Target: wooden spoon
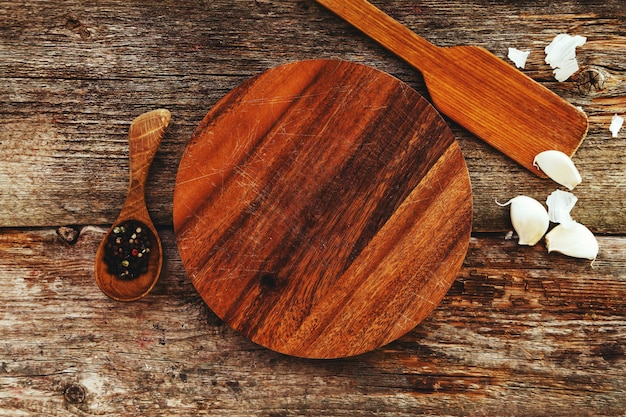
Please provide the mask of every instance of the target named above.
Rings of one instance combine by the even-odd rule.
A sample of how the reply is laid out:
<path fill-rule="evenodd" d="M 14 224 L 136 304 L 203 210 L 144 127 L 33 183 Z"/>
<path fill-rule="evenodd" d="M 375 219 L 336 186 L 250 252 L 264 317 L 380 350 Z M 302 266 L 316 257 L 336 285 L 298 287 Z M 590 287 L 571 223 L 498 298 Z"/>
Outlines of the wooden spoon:
<path fill-rule="evenodd" d="M 117 219 L 102 241 L 97 251 L 95 261 L 95 279 L 103 293 L 113 299 L 120 301 L 133 301 L 143 297 L 150 292 L 158 280 L 162 266 L 162 248 L 159 236 L 147 209 L 145 199 L 145 185 L 148 174 L 149 168 L 171 119 L 171 113 L 165 109 L 159 109 L 139 115 L 132 123 L 129 130 L 130 168 L 130 181 L 128 194 L 123 207 Z M 111 250 L 107 245 L 109 238 L 115 231 L 119 233 L 120 226 L 130 221 L 139 222 L 141 233 L 149 239 L 149 250 L 147 271 L 132 279 L 122 278 L 115 273 L 110 272 L 105 258 Z"/>
<path fill-rule="evenodd" d="M 448 48 L 440 48 L 428 42 L 365 0 L 316 0 L 419 70 L 423 76 L 434 105 L 440 111 L 471 132 L 537 175 L 544 176 L 533 164 L 534 157 L 540 152 L 553 149 L 561 151 L 572 157 L 586 135 L 588 124 L 585 114 L 555 94 L 483 48 L 472 46 L 459 46 Z"/>

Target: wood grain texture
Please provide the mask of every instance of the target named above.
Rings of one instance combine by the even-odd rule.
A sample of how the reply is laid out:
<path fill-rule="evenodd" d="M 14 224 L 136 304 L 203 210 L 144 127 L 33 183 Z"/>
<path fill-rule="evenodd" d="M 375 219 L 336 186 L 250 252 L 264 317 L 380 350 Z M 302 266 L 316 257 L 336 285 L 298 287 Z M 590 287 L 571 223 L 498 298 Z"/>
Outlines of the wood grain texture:
<path fill-rule="evenodd" d="M 428 42 L 365 0 L 317 0 L 322 4 L 339 15 L 419 70 L 423 75 L 430 97 L 438 110 L 535 174 L 544 176 L 533 164 L 535 156 L 546 150 L 558 150 L 572 157 L 586 135 L 588 128 L 587 115 L 557 95 L 483 48 L 472 46 L 457 46 L 449 48 L 439 48 Z"/>
<path fill-rule="evenodd" d="M 595 264 L 547 254 L 542 242 L 534 248 L 518 248 L 515 236 L 504 238 L 511 229 L 507 212 L 493 203 L 523 193 L 543 201 L 557 186 L 530 173 L 449 120 L 467 162 L 472 184 L 474 207 L 473 236 L 464 265 L 442 303 L 415 329 L 386 347 L 350 359 L 313 361 L 287 357 L 259 347 L 230 329 L 207 308 L 183 269 L 171 228 L 174 179 L 185 147 L 207 110 L 241 82 L 269 68 L 303 59 L 336 58 L 366 64 L 396 76 L 428 98 L 421 73 L 312 0 L 190 0 L 0 1 L 0 330 L 0 416 L 278 416 L 524 416 L 624 416 L 625 357 L 626 195 L 624 133 L 613 139 L 607 129 L 614 114 L 626 115 L 626 14 L 623 0 L 588 1 L 426 0 L 376 0 L 374 4 L 436 46 L 477 45 L 506 60 L 508 46 L 531 51 L 524 73 L 588 113 L 589 133 L 573 159 L 584 179 L 574 192 L 579 199 L 572 215 L 599 235 L 600 255 Z M 149 296 L 135 303 L 117 303 L 103 295 L 93 281 L 93 257 L 100 241 L 121 210 L 128 185 L 128 128 L 135 115 L 161 106 L 171 110 L 174 118 L 150 170 L 146 192 L 149 208 L 163 241 L 165 261 L 161 278 Z M 558 33 L 587 36 L 587 43 L 576 51 L 581 71 L 566 82 L 555 82 L 542 50 Z"/>
<path fill-rule="evenodd" d="M 76 243 L 69 245 L 54 229 L 4 230 L 0 240 L 0 275 L 4 287 L 0 295 L 0 415 L 59 416 L 109 415 L 179 416 L 358 416 L 471 415 L 546 416 L 622 416 L 626 401 L 624 368 L 626 361 L 624 350 L 626 318 L 626 240 L 622 237 L 599 237 L 602 255 L 594 265 L 557 255 L 546 255 L 544 247 L 522 248 L 502 234 L 480 235 L 471 239 L 467 257 L 457 279 L 439 307 L 413 331 L 385 347 L 357 357 L 339 360 L 308 360 L 282 355 L 254 344 L 225 325 L 206 306 L 187 277 L 177 251 L 173 230 L 161 230 L 166 260 L 162 277 L 150 295 L 134 303 L 118 303 L 104 296 L 92 280 L 93 254 L 106 230 L 89 226 L 80 229 Z"/>
<path fill-rule="evenodd" d="M 446 123 L 426 100 L 404 83 L 371 67 L 338 60 L 312 60 L 275 67 L 235 88 L 208 113 L 195 133 L 182 158 L 174 192 L 174 226 L 183 262 L 198 292 L 217 315 L 253 341 L 283 353 L 312 358 L 335 358 L 360 354 L 389 343 L 411 330 L 437 305 L 453 281 L 465 255 L 471 229 L 472 205 L 470 180 L 460 149 Z"/>
<path fill-rule="evenodd" d="M 61 224 L 111 224 L 120 212 L 128 182 L 127 130 L 133 115 L 159 107 L 170 108 L 176 121 L 170 128 L 155 159 L 146 195 L 155 223 L 172 225 L 173 182 L 184 147 L 208 108 L 245 79 L 274 66 L 302 59 L 339 58 L 365 63 L 398 77 L 428 97 L 419 72 L 313 1 L 281 2 L 203 2 L 201 14 L 196 3 L 125 3 L 113 0 L 89 7 L 72 1 L 61 4 L 36 0 L 20 7 L 11 2 L 0 3 L 5 25 L 1 26 L 0 103 L 4 115 L 0 121 L 0 187 L 0 223 L 4 226 L 57 226 Z M 577 191 L 576 218 L 599 233 L 625 234 L 626 189 L 619 173 L 626 171 L 622 137 L 611 139 L 608 127 L 613 114 L 626 114 L 625 14 L 620 0 L 597 3 L 562 1 L 558 10 L 547 0 L 523 5 L 500 1 L 457 3 L 391 1 L 377 4 L 389 14 L 437 46 L 474 45 L 484 47 L 505 59 L 508 46 L 531 50 L 524 72 L 573 104 L 584 108 L 590 119 L 590 132 L 573 159 L 584 179 Z M 470 170 L 474 199 L 474 232 L 510 229 L 507 212 L 493 203 L 521 193 L 543 200 L 557 187 L 553 182 L 534 177 L 460 127 L 452 124 Z M 580 77 L 558 84 L 543 60 L 543 49 L 555 35 L 564 31 L 589 37 L 586 45 L 577 51 L 582 69 Z M 590 83 L 587 74 L 600 74 L 602 82 Z"/>

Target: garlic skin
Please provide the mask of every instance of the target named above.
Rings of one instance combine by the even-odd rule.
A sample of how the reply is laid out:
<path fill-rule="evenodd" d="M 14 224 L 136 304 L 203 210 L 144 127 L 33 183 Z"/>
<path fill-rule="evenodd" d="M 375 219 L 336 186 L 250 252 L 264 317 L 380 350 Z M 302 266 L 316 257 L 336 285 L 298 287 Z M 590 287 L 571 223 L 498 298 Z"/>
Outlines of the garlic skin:
<path fill-rule="evenodd" d="M 572 36 L 564 33 L 556 36 L 553 40 L 544 50 L 546 55 L 545 62 L 552 67 L 555 78 L 560 82 L 564 81 L 579 70 L 579 66 L 576 57 L 575 47 L 583 46 L 586 42 L 587 38 L 579 35 Z"/>
<path fill-rule="evenodd" d="M 513 61 L 517 68 L 524 69 L 526 61 L 531 51 L 524 51 L 509 47 L 508 50 L 508 58 Z"/>
<path fill-rule="evenodd" d="M 532 246 L 539 242 L 549 228 L 549 217 L 547 211 L 540 202 L 528 196 L 520 195 L 503 204 L 496 202 L 499 206 L 505 206 L 510 205 L 510 215 L 512 224 L 519 238 L 518 244 Z"/>
<path fill-rule="evenodd" d="M 533 165 L 537 167 L 555 182 L 566 187 L 570 190 L 572 190 L 583 181 L 577 169 L 569 157 L 563 152 L 555 150 L 548 150 L 540 153 L 534 158 Z"/>
<path fill-rule="evenodd" d="M 549 253 L 554 251 L 572 257 L 595 260 L 599 251 L 599 246 L 597 240 L 591 231 L 585 226 L 575 221 L 559 224 L 545 236 L 547 249 Z"/>
<path fill-rule="evenodd" d="M 613 138 L 617 138 L 620 131 L 624 123 L 624 118 L 616 114 L 612 117 L 611 123 L 609 129 L 611 131 L 612 135 Z"/>
<path fill-rule="evenodd" d="M 573 221 L 570 213 L 578 199 L 574 194 L 561 190 L 556 190 L 548 196 L 546 202 L 548 209 L 548 213 L 550 222 L 557 223 L 565 223 Z"/>

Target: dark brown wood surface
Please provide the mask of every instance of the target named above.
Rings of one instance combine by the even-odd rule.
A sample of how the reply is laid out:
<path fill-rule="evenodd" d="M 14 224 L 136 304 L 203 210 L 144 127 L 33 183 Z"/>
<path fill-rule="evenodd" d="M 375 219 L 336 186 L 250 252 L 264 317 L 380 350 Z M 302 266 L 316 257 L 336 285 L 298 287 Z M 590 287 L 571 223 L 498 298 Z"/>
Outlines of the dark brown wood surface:
<path fill-rule="evenodd" d="M 452 122 L 451 126 L 466 159 L 473 190 L 473 228 L 469 252 L 451 289 L 429 317 L 405 336 L 383 348 L 346 360 L 305 360 L 273 353 L 231 330 L 206 307 L 183 268 L 172 229 L 172 206 L 175 177 L 185 147 L 208 109 L 241 82 L 269 68 L 303 59 L 336 58 L 367 64 L 399 78 L 427 97 L 421 74 L 312 0 L 128 1 L 0 1 L 0 354 L 0 415 L 57 416 L 111 415 L 172 416 L 413 416 L 418 415 L 623 416 L 626 405 L 626 277 L 626 185 L 625 130 L 613 139 L 608 128 L 614 114 L 626 115 L 626 19 L 622 0 L 590 1 L 375 1 L 376 5 L 437 46 L 478 45 L 505 59 L 508 46 L 532 51 L 524 72 L 588 114 L 590 132 L 573 159 L 584 180 L 574 191 L 579 200 L 572 215 L 598 235 L 600 254 L 594 263 L 546 253 L 544 242 L 530 248 L 518 246 L 506 210 L 494 204 L 522 193 L 543 201 L 558 186 L 527 172 Z M 172 122 L 153 164 L 146 189 L 148 205 L 163 240 L 165 262 L 162 276 L 152 293 L 138 302 L 120 303 L 105 297 L 92 279 L 96 247 L 121 210 L 128 185 L 128 127 L 135 116 L 163 106 L 172 112 Z M 587 36 L 587 43 L 576 50 L 581 71 L 566 82 L 555 82 L 542 51 L 558 33 Z"/>
<path fill-rule="evenodd" d="M 195 288 L 213 311 L 231 327 L 258 344 L 293 356 L 325 359 L 355 356 L 390 343 L 413 329 L 438 305 L 457 275 L 467 251 L 471 231 L 472 203 L 470 179 L 460 148 L 443 118 L 421 95 L 400 80 L 370 67 L 341 60 L 308 60 L 275 67 L 243 83 L 218 102 L 197 128 L 180 162 L 174 194 L 173 217 L 180 255 Z"/>

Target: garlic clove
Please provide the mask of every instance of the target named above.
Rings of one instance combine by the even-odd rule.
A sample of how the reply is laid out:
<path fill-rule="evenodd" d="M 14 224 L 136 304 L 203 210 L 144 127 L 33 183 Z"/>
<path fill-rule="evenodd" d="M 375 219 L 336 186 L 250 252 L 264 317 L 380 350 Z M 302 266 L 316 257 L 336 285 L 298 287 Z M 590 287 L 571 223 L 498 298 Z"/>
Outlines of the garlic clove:
<path fill-rule="evenodd" d="M 546 203 L 548 207 L 549 220 L 554 223 L 565 223 L 573 221 L 570 213 L 578 199 L 573 193 L 560 190 L 556 190 L 547 197 Z"/>
<path fill-rule="evenodd" d="M 570 190 L 573 190 L 582 180 L 582 179 L 577 169 L 569 157 L 563 152 L 555 150 L 548 150 L 538 154 L 533 161 L 533 165 L 537 167 L 555 182 L 566 187 Z"/>
<path fill-rule="evenodd" d="M 505 206 L 510 205 L 510 215 L 512 224 L 519 238 L 518 244 L 532 246 L 539 242 L 546 232 L 549 226 L 549 217 L 547 212 L 543 205 L 536 200 L 528 196 L 520 195 L 503 204 L 496 202 L 499 206 Z"/>
<path fill-rule="evenodd" d="M 595 260 L 599 251 L 599 246 L 597 240 L 591 231 L 585 226 L 577 222 L 573 221 L 567 223 L 563 223 L 557 226 L 546 235 L 546 246 L 549 253 L 554 251 L 572 257 Z"/>

